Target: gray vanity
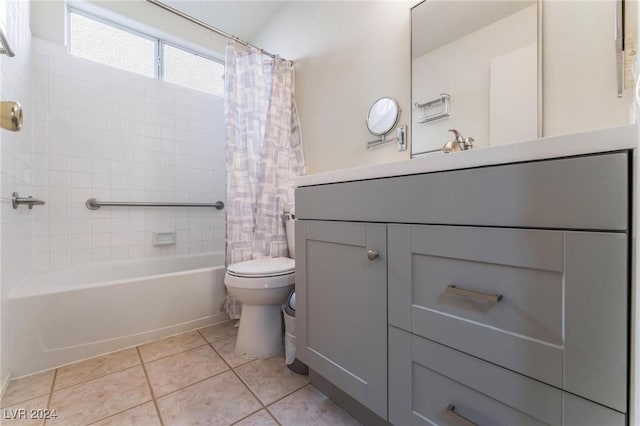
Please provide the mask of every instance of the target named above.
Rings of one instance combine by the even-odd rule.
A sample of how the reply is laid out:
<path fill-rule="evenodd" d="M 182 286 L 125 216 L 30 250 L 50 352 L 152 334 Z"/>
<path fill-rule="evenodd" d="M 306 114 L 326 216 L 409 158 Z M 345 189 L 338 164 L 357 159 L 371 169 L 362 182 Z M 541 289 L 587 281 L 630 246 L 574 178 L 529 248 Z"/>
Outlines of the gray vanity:
<path fill-rule="evenodd" d="M 355 406 L 395 425 L 626 425 L 629 403 L 629 348 L 631 181 L 635 128 L 628 127 L 621 133 L 593 132 L 581 148 L 571 142 L 581 140 L 573 135 L 563 148 L 553 148 L 561 138 L 550 142 L 543 140 L 493 150 L 494 162 L 482 160 L 492 152 L 453 154 L 445 158 L 451 169 L 438 166 L 438 157 L 421 159 L 396 167 L 397 177 L 391 165 L 377 177 L 374 168 L 302 179 L 296 191 L 298 257 L 296 263 L 298 353 L 319 382 L 329 382 L 349 409 Z M 610 137 L 627 138 L 626 142 L 611 143 Z"/>

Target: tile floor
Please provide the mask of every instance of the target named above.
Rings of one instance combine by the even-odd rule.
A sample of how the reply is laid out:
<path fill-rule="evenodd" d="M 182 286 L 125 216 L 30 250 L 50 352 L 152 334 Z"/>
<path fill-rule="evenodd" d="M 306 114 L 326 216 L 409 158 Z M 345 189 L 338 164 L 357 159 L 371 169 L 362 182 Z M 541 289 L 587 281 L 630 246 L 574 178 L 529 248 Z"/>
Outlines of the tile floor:
<path fill-rule="evenodd" d="M 236 329 L 232 321 L 189 332 L 16 380 L 11 382 L 0 403 L 0 424 L 21 426 L 86 425 L 114 426 L 129 425 L 149 426 L 156 425 L 231 425 L 254 426 L 289 425 L 295 426 L 312 425 L 322 426 L 359 425 L 354 419 L 308 383 L 307 377 L 294 374 L 287 369 L 282 356 L 259 360 L 250 360 L 239 357 L 234 352 Z M 31 409 L 55 410 L 57 417 L 46 421 L 34 419 L 25 420 L 11 419 L 18 409 L 26 409 L 29 417 Z"/>

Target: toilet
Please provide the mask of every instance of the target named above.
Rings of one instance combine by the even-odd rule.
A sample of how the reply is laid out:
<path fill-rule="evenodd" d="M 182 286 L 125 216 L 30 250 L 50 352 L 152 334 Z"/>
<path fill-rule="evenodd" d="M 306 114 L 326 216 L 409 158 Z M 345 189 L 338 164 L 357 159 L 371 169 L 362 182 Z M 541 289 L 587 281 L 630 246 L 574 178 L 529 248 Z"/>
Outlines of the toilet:
<path fill-rule="evenodd" d="M 275 258 L 265 258 L 239 262 L 228 266 L 224 281 L 230 295 L 235 297 L 243 305 L 236 345 L 236 353 L 240 356 L 250 358 L 266 358 L 283 352 L 283 337 L 281 313 L 281 307 L 294 287 L 295 273 L 295 262 L 292 258 L 279 257 Z M 295 252 L 294 243 L 294 212 L 285 212 L 285 222 L 289 251 L 289 255 L 293 257 Z"/>

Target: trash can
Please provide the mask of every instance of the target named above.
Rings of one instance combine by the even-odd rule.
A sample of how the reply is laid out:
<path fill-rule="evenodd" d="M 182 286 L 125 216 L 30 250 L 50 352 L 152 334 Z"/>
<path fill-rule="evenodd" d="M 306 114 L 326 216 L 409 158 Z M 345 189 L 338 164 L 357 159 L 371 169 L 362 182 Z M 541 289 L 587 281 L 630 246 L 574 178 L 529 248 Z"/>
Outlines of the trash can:
<path fill-rule="evenodd" d="M 285 362 L 289 369 L 298 374 L 307 375 L 308 373 L 308 366 L 296 358 L 296 348 L 295 325 L 295 310 L 296 302 L 295 289 L 290 294 L 283 308 L 285 327 Z"/>

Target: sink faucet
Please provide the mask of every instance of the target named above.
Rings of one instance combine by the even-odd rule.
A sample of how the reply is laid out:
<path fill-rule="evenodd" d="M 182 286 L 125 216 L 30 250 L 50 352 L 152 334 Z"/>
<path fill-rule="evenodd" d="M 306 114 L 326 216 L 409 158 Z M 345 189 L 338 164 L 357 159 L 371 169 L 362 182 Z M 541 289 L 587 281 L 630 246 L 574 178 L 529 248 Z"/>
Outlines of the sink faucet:
<path fill-rule="evenodd" d="M 463 138 L 459 131 L 455 129 L 449 129 L 448 131 L 453 133 L 455 137 L 454 141 L 449 141 L 444 144 L 442 151 L 445 153 L 455 152 L 468 150 L 473 148 L 474 139 L 470 137 Z"/>

